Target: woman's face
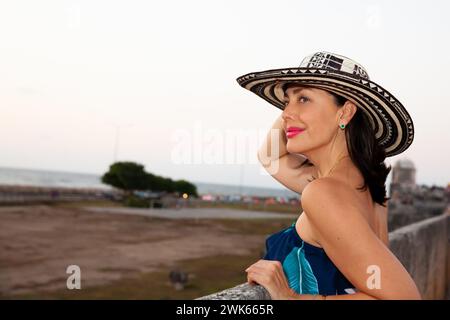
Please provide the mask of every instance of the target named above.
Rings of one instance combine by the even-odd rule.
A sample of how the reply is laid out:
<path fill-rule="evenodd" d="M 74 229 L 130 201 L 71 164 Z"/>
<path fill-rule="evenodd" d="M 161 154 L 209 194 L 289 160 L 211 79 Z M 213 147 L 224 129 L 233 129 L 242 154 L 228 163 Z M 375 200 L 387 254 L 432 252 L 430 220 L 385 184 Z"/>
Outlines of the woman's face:
<path fill-rule="evenodd" d="M 340 113 L 333 96 L 326 91 L 321 89 L 296 85 L 289 85 L 285 91 L 285 108 L 282 114 L 284 130 L 287 135 L 287 151 L 291 153 L 307 153 L 323 146 L 331 142 L 338 129 Z M 297 134 L 289 134 L 289 127 L 298 127 L 305 130 Z"/>

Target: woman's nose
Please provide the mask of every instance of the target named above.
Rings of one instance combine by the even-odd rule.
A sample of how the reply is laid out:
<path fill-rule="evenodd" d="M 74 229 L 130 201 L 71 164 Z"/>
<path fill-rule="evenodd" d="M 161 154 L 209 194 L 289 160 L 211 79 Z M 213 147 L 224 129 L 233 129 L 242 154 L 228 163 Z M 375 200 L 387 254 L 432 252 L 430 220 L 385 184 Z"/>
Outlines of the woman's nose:
<path fill-rule="evenodd" d="M 285 121 L 289 120 L 287 119 L 295 120 L 294 116 L 290 111 L 285 108 L 282 113 L 282 119 Z"/>

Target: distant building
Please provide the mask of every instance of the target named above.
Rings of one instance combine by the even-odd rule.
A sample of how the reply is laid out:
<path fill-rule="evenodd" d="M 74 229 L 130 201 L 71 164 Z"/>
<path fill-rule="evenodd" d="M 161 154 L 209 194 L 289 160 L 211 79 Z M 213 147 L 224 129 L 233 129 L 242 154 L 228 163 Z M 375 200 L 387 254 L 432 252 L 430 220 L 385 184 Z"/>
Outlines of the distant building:
<path fill-rule="evenodd" d="M 396 162 L 395 167 L 394 165 L 393 172 L 392 183 L 400 184 L 405 187 L 410 187 L 415 190 L 416 184 L 416 170 L 414 164 L 411 160 L 407 159 L 403 159 Z"/>
<path fill-rule="evenodd" d="M 395 163 L 393 167 L 390 197 L 391 199 L 388 203 L 388 218 L 389 232 L 397 228 L 418 221 L 438 215 L 443 213 L 448 205 L 450 198 L 450 186 L 444 187 L 434 185 L 430 186 L 416 184 L 416 169 L 414 163 L 410 160 L 404 159 Z"/>
<path fill-rule="evenodd" d="M 391 192 L 391 196 L 392 200 L 396 201 L 400 201 L 404 203 L 413 203 L 413 198 L 412 193 L 417 189 L 416 180 L 416 169 L 414 164 L 411 160 L 407 159 L 403 159 L 396 162 L 393 168 L 392 173 L 392 179 L 390 188 Z"/>

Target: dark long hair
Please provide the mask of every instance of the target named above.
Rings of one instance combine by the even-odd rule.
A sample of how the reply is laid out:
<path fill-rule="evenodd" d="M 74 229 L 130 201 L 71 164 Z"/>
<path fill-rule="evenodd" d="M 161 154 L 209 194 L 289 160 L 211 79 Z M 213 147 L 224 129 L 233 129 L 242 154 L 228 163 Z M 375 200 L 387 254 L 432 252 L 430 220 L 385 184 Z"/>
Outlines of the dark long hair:
<path fill-rule="evenodd" d="M 383 206 L 390 197 L 386 197 L 386 187 L 385 185 L 387 177 L 392 168 L 390 165 L 388 168 L 384 162 L 386 157 L 385 149 L 376 142 L 375 133 L 370 123 L 367 115 L 358 107 L 356 112 L 346 127 L 345 133 L 346 137 L 346 142 L 350 157 L 355 165 L 360 171 L 364 178 L 364 184 L 356 189 L 364 192 L 368 187 L 374 202 L 378 203 Z M 332 92 L 328 91 L 334 98 L 336 104 L 339 108 L 343 106 L 347 99 Z M 312 165 L 307 158 L 301 165 Z"/>

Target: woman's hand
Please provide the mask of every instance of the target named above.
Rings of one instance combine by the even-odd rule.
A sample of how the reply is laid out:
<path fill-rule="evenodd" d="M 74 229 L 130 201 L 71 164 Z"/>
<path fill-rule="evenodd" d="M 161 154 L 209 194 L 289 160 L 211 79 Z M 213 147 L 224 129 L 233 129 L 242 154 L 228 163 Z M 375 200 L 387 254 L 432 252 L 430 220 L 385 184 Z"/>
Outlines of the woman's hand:
<path fill-rule="evenodd" d="M 282 265 L 279 261 L 263 260 L 261 259 L 247 268 L 245 271 L 247 272 L 247 279 L 248 283 L 253 284 L 258 284 L 264 287 L 268 291 L 270 295 L 273 300 L 289 300 L 293 299 L 297 295 L 289 286 L 283 270 Z"/>
<path fill-rule="evenodd" d="M 286 150 L 287 140 L 285 133 L 285 124 L 281 115 L 279 116 L 268 133 L 266 138 L 258 150 L 257 157 L 264 169 L 276 180 L 289 189 L 296 193 L 301 194 L 309 182 L 318 176 L 318 169 L 310 162 L 304 162 L 308 159 L 302 154 L 290 153 Z"/>

